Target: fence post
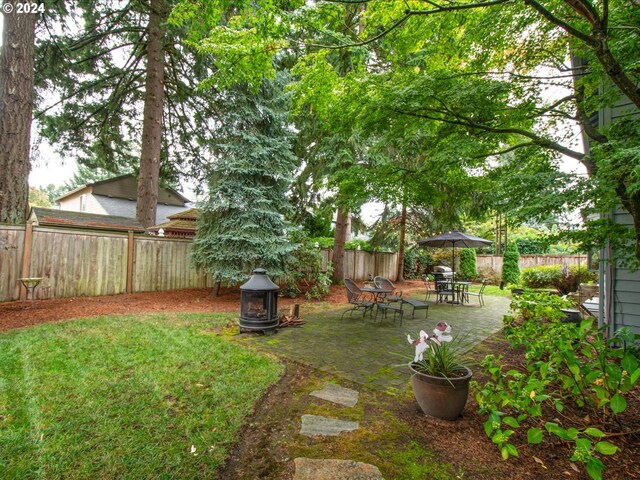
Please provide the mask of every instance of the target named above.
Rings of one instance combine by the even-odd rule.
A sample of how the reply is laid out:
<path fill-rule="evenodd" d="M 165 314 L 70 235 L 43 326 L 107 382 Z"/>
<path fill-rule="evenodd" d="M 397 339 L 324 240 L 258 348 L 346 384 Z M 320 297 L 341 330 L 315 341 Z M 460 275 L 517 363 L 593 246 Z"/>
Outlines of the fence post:
<path fill-rule="evenodd" d="M 127 253 L 127 265 L 126 288 L 126 293 L 128 294 L 132 293 L 133 269 L 134 243 L 134 235 L 132 230 L 128 230 Z"/>
<path fill-rule="evenodd" d="M 30 276 L 30 260 L 32 245 L 32 240 L 33 224 L 28 222 L 25 225 L 25 233 L 23 249 L 23 255 L 22 260 L 21 273 L 20 278 L 26 278 Z M 26 299 L 26 289 L 23 290 L 22 285 L 20 288 L 20 300 L 25 301 Z"/>

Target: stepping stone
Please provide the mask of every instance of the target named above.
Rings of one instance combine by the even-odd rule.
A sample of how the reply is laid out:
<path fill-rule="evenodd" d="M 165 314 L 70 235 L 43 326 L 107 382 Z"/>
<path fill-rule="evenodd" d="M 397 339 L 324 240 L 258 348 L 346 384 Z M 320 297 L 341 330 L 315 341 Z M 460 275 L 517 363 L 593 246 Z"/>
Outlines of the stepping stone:
<path fill-rule="evenodd" d="M 310 395 L 348 407 L 354 407 L 358 400 L 359 392 L 355 390 L 350 389 L 334 384 L 328 384 L 322 389 L 311 392 Z"/>
<path fill-rule="evenodd" d="M 340 460 L 330 459 L 326 460 L 303 458 L 294 458 L 295 470 L 293 480 L 384 480 L 379 469 L 375 466 L 368 464 L 351 460 Z"/>
<path fill-rule="evenodd" d="M 329 418 L 321 416 L 311 415 L 306 414 L 302 416 L 302 424 L 300 434 L 308 436 L 337 436 L 344 432 L 348 432 L 356 430 L 359 426 L 358 422 L 347 421 Z"/>

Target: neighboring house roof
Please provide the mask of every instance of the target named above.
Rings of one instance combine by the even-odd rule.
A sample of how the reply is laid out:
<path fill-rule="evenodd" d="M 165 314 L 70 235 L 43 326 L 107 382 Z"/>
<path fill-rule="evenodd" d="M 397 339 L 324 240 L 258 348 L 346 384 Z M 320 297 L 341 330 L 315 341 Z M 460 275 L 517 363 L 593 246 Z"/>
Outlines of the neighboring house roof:
<path fill-rule="evenodd" d="M 200 209 L 196 208 L 191 208 L 168 216 L 169 219 L 174 220 L 183 220 L 196 221 L 200 213 Z"/>
<path fill-rule="evenodd" d="M 168 216 L 170 221 L 149 228 L 149 232 L 153 232 L 158 233 L 162 228 L 164 236 L 168 237 L 191 238 L 195 236 L 197 228 L 196 220 L 201 210 L 193 208 Z"/>
<path fill-rule="evenodd" d="M 42 226 L 53 226 L 75 228 L 85 228 L 120 231 L 130 231 L 144 233 L 146 229 L 136 220 L 131 218 L 61 210 L 36 207 L 32 207 L 29 222 Z"/>
<path fill-rule="evenodd" d="M 58 202 L 85 189 L 90 189 L 92 194 L 124 199 L 133 200 L 137 199 L 137 179 L 133 174 L 128 174 L 88 184 L 77 188 L 57 198 Z M 183 206 L 191 201 L 170 187 L 159 187 L 158 192 L 158 203 L 168 205 Z"/>

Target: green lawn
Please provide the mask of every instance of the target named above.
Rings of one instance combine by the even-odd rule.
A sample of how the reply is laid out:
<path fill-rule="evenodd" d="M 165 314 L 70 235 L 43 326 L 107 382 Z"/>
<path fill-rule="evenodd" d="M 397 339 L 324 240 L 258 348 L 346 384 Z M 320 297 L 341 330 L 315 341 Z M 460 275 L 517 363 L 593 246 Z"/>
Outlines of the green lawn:
<path fill-rule="evenodd" d="M 229 342 L 210 331 L 211 327 L 223 325 L 233 317 L 228 314 L 158 314 L 138 316 L 109 316 L 50 324 L 0 334 L 0 479 L 93 479 L 112 478 L 143 479 L 214 478 L 216 469 L 222 464 L 242 422 L 269 385 L 279 378 L 283 367 L 278 361 Z"/>

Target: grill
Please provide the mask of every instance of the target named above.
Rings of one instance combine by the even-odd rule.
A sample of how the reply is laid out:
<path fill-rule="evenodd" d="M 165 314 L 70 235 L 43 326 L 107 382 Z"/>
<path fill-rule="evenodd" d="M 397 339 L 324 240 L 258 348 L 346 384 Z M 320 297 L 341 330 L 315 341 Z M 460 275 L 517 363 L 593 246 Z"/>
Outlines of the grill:
<path fill-rule="evenodd" d="M 451 278 L 453 277 L 453 273 L 451 268 L 446 266 L 435 266 L 433 271 L 436 278 L 437 280 L 439 276 L 442 279 L 447 278 Z"/>
<path fill-rule="evenodd" d="M 269 334 L 274 333 L 278 325 L 279 319 L 277 315 L 277 296 L 279 288 L 276 284 L 271 281 L 264 269 L 259 268 L 254 270 L 251 278 L 244 284 L 240 288 L 240 309 L 239 326 L 240 332 L 246 332 L 261 331 L 265 334 Z"/>

